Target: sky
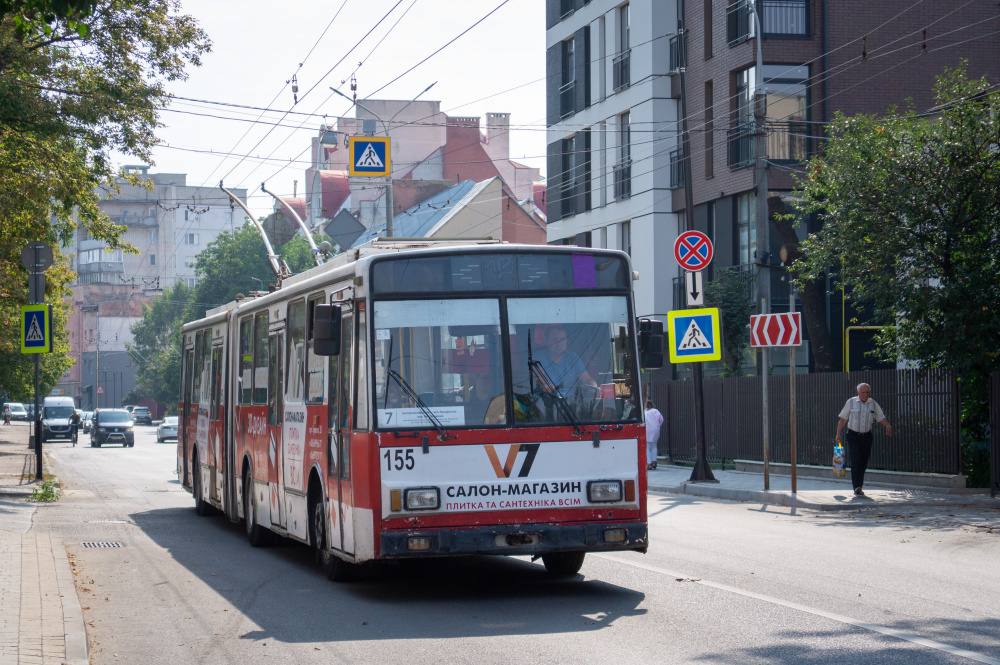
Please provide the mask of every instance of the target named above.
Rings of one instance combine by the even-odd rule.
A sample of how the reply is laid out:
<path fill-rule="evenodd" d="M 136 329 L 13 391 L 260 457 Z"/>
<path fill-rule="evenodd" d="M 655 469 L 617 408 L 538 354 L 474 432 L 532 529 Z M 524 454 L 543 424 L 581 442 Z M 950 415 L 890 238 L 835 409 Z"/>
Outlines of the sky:
<path fill-rule="evenodd" d="M 440 100 L 442 112 L 452 115 L 484 117 L 487 112 L 511 113 L 511 159 L 545 170 L 544 2 L 538 0 L 260 0 L 181 0 L 183 12 L 195 18 L 214 44 L 199 68 L 189 67 L 189 80 L 167 84 L 174 101 L 160 115 L 159 144 L 154 151 L 153 173 L 186 173 L 188 185 L 239 187 L 249 189 L 249 207 L 260 216 L 272 211 L 273 199 L 259 190 L 262 181 L 278 196 L 291 196 L 297 179 L 297 194 L 303 195 L 309 143 L 323 121 L 322 116 L 355 116 L 350 102 L 330 92 L 331 85 L 350 95 L 350 77 L 356 76 L 358 98 L 410 100 L 429 85 L 438 82 L 421 100 Z M 294 102 L 290 82 L 294 73 L 298 84 L 298 104 Z M 443 46 L 442 51 L 408 73 L 403 73 Z M 135 164 L 135 159 L 121 158 L 121 164 Z M 459 38 L 461 33 L 485 17 L 483 21 Z"/>

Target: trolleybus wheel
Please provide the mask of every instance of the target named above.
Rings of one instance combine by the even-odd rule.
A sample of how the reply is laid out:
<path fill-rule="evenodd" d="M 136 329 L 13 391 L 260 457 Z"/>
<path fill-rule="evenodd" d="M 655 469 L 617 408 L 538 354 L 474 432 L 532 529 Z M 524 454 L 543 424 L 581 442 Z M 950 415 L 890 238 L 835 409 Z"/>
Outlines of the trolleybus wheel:
<path fill-rule="evenodd" d="M 357 579 L 359 571 L 358 565 L 344 560 L 329 552 L 324 565 L 324 571 L 328 579 L 335 582 L 349 582 Z"/>
<path fill-rule="evenodd" d="M 318 500 L 314 498 L 311 512 L 310 535 L 312 546 L 314 547 L 316 564 L 318 564 L 325 570 L 327 566 L 329 557 L 333 556 L 327 551 L 326 534 L 326 519 L 324 502 L 321 497 Z"/>
<path fill-rule="evenodd" d="M 267 542 L 267 533 L 263 527 L 255 522 L 256 509 L 256 498 L 254 494 L 254 487 L 251 475 L 247 472 L 244 476 L 243 489 L 244 511 L 244 520 L 245 528 L 249 543 L 253 547 L 263 547 Z"/>
<path fill-rule="evenodd" d="M 196 514 L 200 516 L 207 516 L 211 514 L 211 508 L 209 504 L 202 499 L 200 464 L 196 455 L 194 462 L 193 490 Z"/>
<path fill-rule="evenodd" d="M 585 552 L 556 552 L 542 555 L 542 560 L 546 569 L 550 574 L 558 576 L 571 576 L 577 574 L 581 568 L 585 558 Z"/>

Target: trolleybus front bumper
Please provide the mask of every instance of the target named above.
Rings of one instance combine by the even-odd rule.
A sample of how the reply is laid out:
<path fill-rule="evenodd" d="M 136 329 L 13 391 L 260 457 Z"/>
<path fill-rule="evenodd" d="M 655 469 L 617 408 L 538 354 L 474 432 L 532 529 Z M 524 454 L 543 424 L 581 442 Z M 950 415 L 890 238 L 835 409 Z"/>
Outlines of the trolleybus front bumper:
<path fill-rule="evenodd" d="M 382 532 L 380 539 L 382 558 L 408 558 L 413 557 L 480 554 L 497 555 L 537 555 L 565 551 L 604 551 L 635 550 L 645 552 L 648 546 L 647 527 L 646 522 L 623 522 L 619 523 L 595 523 L 560 525 L 545 525 L 533 524 L 468 528 L 449 528 Z"/>

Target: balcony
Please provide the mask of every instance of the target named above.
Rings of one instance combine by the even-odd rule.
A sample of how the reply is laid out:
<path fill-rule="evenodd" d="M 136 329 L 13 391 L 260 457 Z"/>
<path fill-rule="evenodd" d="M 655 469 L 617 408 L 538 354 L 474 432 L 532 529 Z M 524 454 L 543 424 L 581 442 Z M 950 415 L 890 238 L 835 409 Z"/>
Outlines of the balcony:
<path fill-rule="evenodd" d="M 570 81 L 559 88 L 559 92 L 560 106 L 560 118 L 565 118 L 575 113 L 575 81 Z"/>
<path fill-rule="evenodd" d="M 631 160 L 626 160 L 621 162 L 613 167 L 614 182 L 615 200 L 622 200 L 630 198 L 632 193 L 631 182 Z"/>
<path fill-rule="evenodd" d="M 678 73 L 682 64 L 682 54 L 680 41 L 677 36 L 674 36 L 669 39 L 669 73 L 673 74 Z"/>
<path fill-rule="evenodd" d="M 804 0 L 762 0 L 762 29 L 765 35 L 798 36 L 808 36 L 808 3 Z"/>
<path fill-rule="evenodd" d="M 630 50 L 625 50 L 613 59 L 613 90 L 617 92 L 630 86 Z"/>
<path fill-rule="evenodd" d="M 751 4 L 746 0 L 738 0 L 730 4 L 727 10 L 727 41 L 730 46 L 740 43 L 754 36 L 754 20 L 752 14 L 753 10 Z"/>
<path fill-rule="evenodd" d="M 755 158 L 755 139 L 757 134 L 753 122 L 749 122 L 730 128 L 727 132 L 727 164 L 732 169 L 742 168 L 753 163 Z"/>
<path fill-rule="evenodd" d="M 790 121 L 782 122 L 768 122 L 767 126 L 768 130 L 766 143 L 767 147 L 766 154 L 769 160 L 782 161 L 795 161 L 800 162 L 808 159 L 810 151 L 810 142 L 809 127 L 808 123 Z"/>
<path fill-rule="evenodd" d="M 574 0 L 560 0 L 560 19 L 562 19 L 574 12 L 575 8 L 575 4 Z"/>
<path fill-rule="evenodd" d="M 670 189 L 679 188 L 685 186 L 684 165 L 681 149 L 677 149 L 669 152 L 670 174 Z"/>

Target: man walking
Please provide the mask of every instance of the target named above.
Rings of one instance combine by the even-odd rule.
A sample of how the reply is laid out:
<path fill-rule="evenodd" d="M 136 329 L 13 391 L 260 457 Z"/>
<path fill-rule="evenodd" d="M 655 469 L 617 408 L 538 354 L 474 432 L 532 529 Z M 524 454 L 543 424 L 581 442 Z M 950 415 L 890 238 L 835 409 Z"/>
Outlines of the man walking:
<path fill-rule="evenodd" d="M 654 406 L 652 400 L 646 400 L 644 413 L 647 444 L 647 470 L 651 470 L 657 468 L 657 445 L 664 419 L 662 415 Z"/>
<path fill-rule="evenodd" d="M 850 459 L 852 483 L 855 495 L 864 495 L 863 488 L 864 476 L 870 456 L 873 438 L 872 427 L 875 422 L 881 423 L 885 428 L 887 436 L 892 436 L 892 430 L 880 406 L 870 397 L 871 389 L 867 383 L 862 383 L 857 386 L 857 397 L 849 398 L 840 413 L 835 441 L 841 442 L 841 437 L 845 424 L 847 428 L 846 440 Z"/>

